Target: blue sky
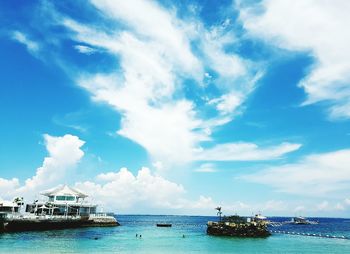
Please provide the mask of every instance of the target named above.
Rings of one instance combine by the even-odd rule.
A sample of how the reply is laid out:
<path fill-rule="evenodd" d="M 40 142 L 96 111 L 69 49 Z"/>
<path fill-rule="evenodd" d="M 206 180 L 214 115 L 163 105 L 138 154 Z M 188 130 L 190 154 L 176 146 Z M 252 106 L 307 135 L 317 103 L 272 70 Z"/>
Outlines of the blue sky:
<path fill-rule="evenodd" d="M 0 151 L 0 197 L 7 200 L 18 194 L 30 199 L 42 190 L 65 183 L 78 187 L 89 194 L 106 209 L 123 213 L 213 214 L 215 205 L 221 205 L 227 214 L 235 212 L 248 215 L 260 211 L 268 215 L 347 216 L 350 209 L 349 185 L 350 181 L 350 80 L 348 16 L 349 4 L 342 1 L 329 2 L 308 0 L 303 2 L 267 0 L 263 1 L 127 1 L 85 1 L 4 1 L 0 3 L 0 89 L 1 142 Z"/>

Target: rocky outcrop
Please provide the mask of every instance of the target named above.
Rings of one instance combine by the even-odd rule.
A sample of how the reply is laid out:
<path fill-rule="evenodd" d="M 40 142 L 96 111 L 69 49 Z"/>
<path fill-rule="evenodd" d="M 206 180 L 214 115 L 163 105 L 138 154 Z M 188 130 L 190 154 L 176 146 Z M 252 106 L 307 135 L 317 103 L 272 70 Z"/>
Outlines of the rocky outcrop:
<path fill-rule="evenodd" d="M 259 237 L 261 238 L 270 236 L 271 234 L 267 229 L 266 223 L 246 222 L 237 223 L 229 222 L 208 222 L 207 229 L 207 234 L 211 235 L 220 236 L 246 237 L 254 237 L 258 238 Z"/>
<path fill-rule="evenodd" d="M 114 226 L 118 226 L 120 225 L 118 221 L 112 216 L 96 217 L 94 216 L 89 218 L 87 226 L 105 227 Z"/>

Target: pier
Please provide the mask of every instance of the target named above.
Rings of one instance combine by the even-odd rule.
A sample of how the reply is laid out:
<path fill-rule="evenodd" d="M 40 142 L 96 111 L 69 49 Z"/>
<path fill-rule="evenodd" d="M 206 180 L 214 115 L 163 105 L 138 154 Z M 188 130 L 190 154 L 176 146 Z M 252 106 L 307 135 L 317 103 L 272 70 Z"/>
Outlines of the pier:
<path fill-rule="evenodd" d="M 77 190 L 64 185 L 42 193 L 44 196 L 48 197 L 48 200 L 44 202 L 35 201 L 31 204 L 27 204 L 25 213 L 20 212 L 20 208 L 23 204 L 23 199 L 16 199 L 8 206 L 2 206 L 2 212 L 0 212 L 0 233 L 9 232 L 15 232 L 39 230 L 48 230 L 72 228 L 85 227 L 97 227 L 118 226 L 120 225 L 114 216 L 110 214 L 96 212 L 97 205 L 85 202 L 87 195 Z"/>

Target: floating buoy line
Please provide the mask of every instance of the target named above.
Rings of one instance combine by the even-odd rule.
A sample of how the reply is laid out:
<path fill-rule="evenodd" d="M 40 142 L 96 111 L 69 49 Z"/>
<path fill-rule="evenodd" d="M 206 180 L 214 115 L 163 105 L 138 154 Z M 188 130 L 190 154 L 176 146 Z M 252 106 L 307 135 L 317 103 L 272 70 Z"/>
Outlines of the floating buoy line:
<path fill-rule="evenodd" d="M 324 238 L 337 239 L 341 239 L 350 240 L 350 237 L 344 236 L 327 235 L 323 234 L 309 233 L 296 232 L 290 231 L 270 230 L 271 233 L 282 234 L 296 235 L 303 236 L 315 237 Z"/>

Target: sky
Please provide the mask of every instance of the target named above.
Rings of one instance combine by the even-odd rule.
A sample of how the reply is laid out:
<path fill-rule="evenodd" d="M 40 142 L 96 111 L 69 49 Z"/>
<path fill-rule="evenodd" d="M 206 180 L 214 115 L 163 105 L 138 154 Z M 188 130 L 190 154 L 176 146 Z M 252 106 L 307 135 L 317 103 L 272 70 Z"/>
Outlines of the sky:
<path fill-rule="evenodd" d="M 244 215 L 260 212 L 266 215 L 349 217 L 350 207 L 350 32 L 350 1 L 307 0 L 303 1 L 283 0 L 239 1 L 189 0 L 171 1 L 122 0 L 58 1 L 33 0 L 29 1 L 0 1 L 0 189 L 0 198 L 8 200 L 21 195 L 28 202 L 40 197 L 39 192 L 65 183 L 86 192 L 102 209 L 122 214 L 162 214 L 215 215 L 215 206 L 222 206 L 224 214 L 238 213 Z"/>

